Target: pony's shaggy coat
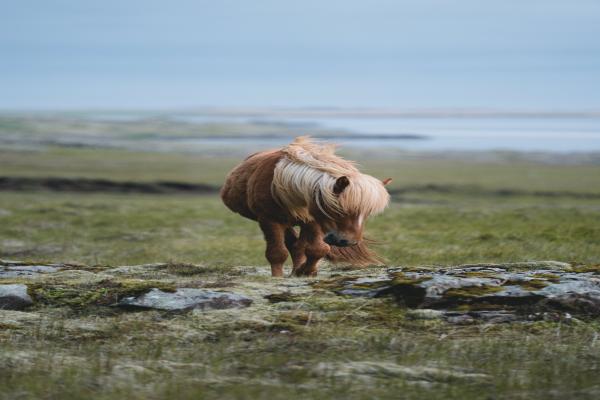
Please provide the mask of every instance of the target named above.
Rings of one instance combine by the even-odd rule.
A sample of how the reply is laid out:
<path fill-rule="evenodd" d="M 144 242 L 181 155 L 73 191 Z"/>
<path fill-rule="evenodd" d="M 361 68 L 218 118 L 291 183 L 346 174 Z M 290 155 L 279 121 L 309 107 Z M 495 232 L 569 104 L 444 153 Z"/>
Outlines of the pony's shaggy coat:
<path fill-rule="evenodd" d="M 344 159 L 334 154 L 335 149 L 334 145 L 320 145 L 311 141 L 306 137 L 299 137 L 292 143 L 282 149 L 284 155 L 275 167 L 272 185 L 272 191 L 274 198 L 296 218 L 304 222 L 314 221 L 314 217 L 309 213 L 310 205 L 314 203 L 326 217 L 335 218 L 340 215 L 351 215 L 363 218 L 383 211 L 389 202 L 389 195 L 381 181 L 371 176 L 360 173 L 353 162 Z M 338 196 L 334 191 L 336 180 L 344 175 L 349 179 L 349 184 Z"/>
<path fill-rule="evenodd" d="M 335 146 L 319 144 L 306 137 L 300 137 L 282 149 L 262 152 L 251 155 L 229 174 L 221 192 L 224 203 L 232 210 L 248 218 L 258 221 L 267 241 L 266 257 L 271 263 L 273 276 L 281 276 L 283 263 L 290 252 L 294 263 L 293 274 L 298 275 L 315 275 L 318 261 L 325 256 L 335 262 L 347 262 L 356 266 L 381 262 L 367 247 L 362 237 L 363 222 L 369 216 L 383 211 L 389 202 L 389 194 L 380 180 L 361 173 L 352 162 L 335 155 Z M 328 231 L 357 238 L 357 243 L 348 247 L 337 247 L 326 244 L 323 238 Z M 293 226 L 301 226 L 299 238 Z"/>

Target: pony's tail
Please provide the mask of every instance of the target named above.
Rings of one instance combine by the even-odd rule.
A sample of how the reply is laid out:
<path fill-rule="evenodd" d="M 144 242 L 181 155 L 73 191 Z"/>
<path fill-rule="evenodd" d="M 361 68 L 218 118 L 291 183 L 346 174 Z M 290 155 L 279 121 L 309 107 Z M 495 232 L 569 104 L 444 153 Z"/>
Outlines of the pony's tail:
<path fill-rule="evenodd" d="M 375 242 L 368 239 L 364 239 L 354 246 L 342 247 L 331 246 L 331 249 L 329 253 L 326 257 L 331 263 L 343 263 L 357 266 L 380 265 L 384 264 L 385 260 L 376 254 L 375 252 L 368 248 L 367 244 Z"/>

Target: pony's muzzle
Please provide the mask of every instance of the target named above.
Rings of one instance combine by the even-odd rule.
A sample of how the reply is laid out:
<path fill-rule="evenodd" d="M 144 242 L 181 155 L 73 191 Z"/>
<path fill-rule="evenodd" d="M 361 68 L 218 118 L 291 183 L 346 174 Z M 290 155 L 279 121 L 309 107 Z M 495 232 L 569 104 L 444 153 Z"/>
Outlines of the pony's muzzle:
<path fill-rule="evenodd" d="M 336 233 L 330 232 L 325 235 L 324 240 L 327 244 L 339 247 L 345 247 L 354 245 L 358 242 L 354 241 L 351 241 L 339 236 Z"/>

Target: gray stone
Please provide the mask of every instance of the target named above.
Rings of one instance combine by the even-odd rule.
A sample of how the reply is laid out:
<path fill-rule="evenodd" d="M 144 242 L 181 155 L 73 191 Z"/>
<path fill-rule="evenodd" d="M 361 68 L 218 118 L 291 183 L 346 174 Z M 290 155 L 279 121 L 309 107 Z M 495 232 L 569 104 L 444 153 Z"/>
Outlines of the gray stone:
<path fill-rule="evenodd" d="M 481 321 L 492 323 L 509 322 L 526 319 L 525 315 L 532 311 L 537 312 L 551 311 L 560 314 L 567 311 L 576 314 L 600 316 L 600 275 L 593 272 L 569 272 L 569 264 L 550 261 L 507 264 L 477 264 L 463 265 L 451 268 L 426 268 L 405 270 L 401 268 L 392 268 L 387 271 L 387 276 L 367 277 L 358 279 L 350 278 L 335 290 L 338 294 L 365 297 L 394 296 L 401 305 L 416 309 L 434 309 L 443 312 L 446 321 L 459 324 Z M 406 314 L 410 317 L 418 318 L 419 310 Z"/>
<path fill-rule="evenodd" d="M 568 293 L 561 295 L 547 298 L 541 303 L 550 308 L 557 308 L 570 311 L 574 313 L 579 313 L 595 315 L 600 315 L 600 296 L 589 293 Z"/>
<path fill-rule="evenodd" d="M 466 314 L 452 315 L 450 315 L 446 316 L 446 321 L 453 324 L 461 325 L 465 325 L 472 324 L 476 322 L 473 316 Z"/>
<path fill-rule="evenodd" d="M 447 322 L 455 324 L 470 324 L 481 321 L 488 323 L 504 323 L 518 321 L 519 317 L 514 312 L 500 311 L 478 311 L 464 312 L 440 311 L 443 315 Z"/>
<path fill-rule="evenodd" d="M 200 309 L 204 310 L 217 309 L 238 308 L 247 307 L 252 303 L 252 299 L 238 294 L 227 292 L 220 292 L 201 289 L 189 288 L 182 288 L 178 289 L 174 292 L 166 292 L 155 288 L 144 294 L 137 297 L 128 297 L 121 300 L 117 305 L 121 307 L 129 308 L 150 309 L 173 311 L 184 311 L 194 309 Z"/>
<path fill-rule="evenodd" d="M 380 276 L 376 277 L 365 277 L 357 279 L 353 281 L 353 288 L 344 289 L 339 292 L 341 294 L 362 297 L 378 297 L 388 291 L 392 285 L 390 283 L 388 276 Z M 369 289 L 365 291 L 364 286 Z"/>
<path fill-rule="evenodd" d="M 61 266 L 55 265 L 5 265 L 0 267 L 0 278 L 28 277 L 32 277 L 41 274 L 52 273 L 62 270 Z"/>
<path fill-rule="evenodd" d="M 20 262 L 22 261 L 12 260 L 0 259 L 0 265 L 4 266 L 15 265 L 23 265 L 26 263 Z"/>
<path fill-rule="evenodd" d="M 406 315 L 410 318 L 414 319 L 427 320 L 441 319 L 445 314 L 442 310 L 428 309 L 413 309 L 407 311 Z"/>
<path fill-rule="evenodd" d="M 27 286 L 22 284 L 7 284 L 3 285 L 0 285 L 0 309 L 13 310 L 20 310 L 28 307 L 32 305 L 33 301 L 29 295 L 27 291 Z"/>

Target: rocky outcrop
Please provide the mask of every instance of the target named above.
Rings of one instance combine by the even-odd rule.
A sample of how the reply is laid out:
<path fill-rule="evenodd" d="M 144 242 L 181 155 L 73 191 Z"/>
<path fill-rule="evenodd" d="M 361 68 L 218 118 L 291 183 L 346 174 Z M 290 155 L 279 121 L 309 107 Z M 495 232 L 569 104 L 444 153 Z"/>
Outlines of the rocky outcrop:
<path fill-rule="evenodd" d="M 26 265 L 24 266 L 12 266 L 3 268 L 0 272 L 0 277 L 28 277 L 33 276 L 38 274 L 51 273 L 59 271 L 60 269 L 59 267 L 43 265 Z"/>
<path fill-rule="evenodd" d="M 248 307 L 252 303 L 252 299 L 238 294 L 226 292 L 220 292 L 200 289 L 188 288 L 181 288 L 173 292 L 168 292 L 157 289 L 153 289 L 148 292 L 137 297 L 128 297 L 121 300 L 117 305 L 126 308 L 151 309 L 174 311 L 184 311 L 194 309 L 208 310 L 213 309 L 220 309 Z"/>
<path fill-rule="evenodd" d="M 63 268 L 64 264 L 31 264 L 15 261 L 0 260 L 0 278 L 29 277 L 41 274 L 57 272 Z"/>
<path fill-rule="evenodd" d="M 455 324 L 512 322 L 543 319 L 560 320 L 574 318 L 600 318 L 600 266 L 579 266 L 552 261 L 503 264 L 475 264 L 446 267 L 427 266 L 419 267 L 372 268 L 343 270 L 324 267 L 319 280 L 288 278 L 282 280 L 267 278 L 268 272 L 257 267 L 238 267 L 221 270 L 198 265 L 162 263 L 115 267 L 66 264 L 32 263 L 0 260 L 0 286 L 3 282 L 0 307 L 15 309 L 25 308 L 35 303 L 41 306 L 72 307 L 80 310 L 97 306 L 116 306 L 124 310 L 137 309 L 151 309 L 167 311 L 210 310 L 247 307 L 252 304 L 271 310 L 302 307 L 307 298 L 336 294 L 344 298 L 393 298 L 408 319 L 440 320 Z M 220 290 L 224 287 L 237 287 L 234 291 Z"/>
<path fill-rule="evenodd" d="M 600 317 L 600 269 L 594 267 L 580 268 L 572 268 L 569 264 L 553 262 L 538 262 L 534 263 L 465 265 L 452 268 L 394 268 L 387 270 L 385 274 L 373 277 L 338 279 L 336 287 L 331 288 L 340 295 L 372 297 L 392 296 L 402 305 L 412 309 L 429 309 L 421 315 L 413 312 L 414 317 L 433 318 L 438 316 L 443 317 L 450 322 L 459 323 L 471 322 L 478 319 L 489 322 L 507 322 L 519 320 L 546 317 L 548 312 L 559 312 Z"/>

